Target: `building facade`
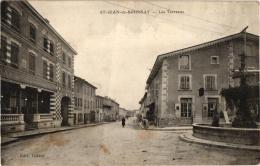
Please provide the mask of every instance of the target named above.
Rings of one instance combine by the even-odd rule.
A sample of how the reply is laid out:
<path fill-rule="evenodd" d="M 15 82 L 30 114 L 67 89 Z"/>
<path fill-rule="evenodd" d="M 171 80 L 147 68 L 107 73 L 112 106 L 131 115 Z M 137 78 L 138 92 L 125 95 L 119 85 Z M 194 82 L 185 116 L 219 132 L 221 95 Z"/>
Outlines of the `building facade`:
<path fill-rule="evenodd" d="M 107 122 L 112 121 L 116 121 L 118 119 L 119 115 L 119 104 L 114 100 L 106 96 L 104 97 L 97 95 L 96 97 L 97 109 L 99 113 L 101 113 L 102 120 Z"/>
<path fill-rule="evenodd" d="M 74 112 L 74 120 L 75 124 L 83 124 L 96 122 L 96 98 L 95 100 L 96 92 L 96 87 L 85 80 L 79 77 L 74 76 L 74 89 L 75 95 L 74 100 L 75 108 L 73 114 Z"/>
<path fill-rule="evenodd" d="M 0 64 L 1 86 L 1 127 L 3 132 L 22 131 L 27 129 L 51 127 L 63 125 L 69 125 L 70 117 L 70 111 L 73 110 L 73 79 L 72 81 L 74 71 L 73 68 L 74 57 L 77 53 L 57 32 L 49 23 L 46 19 L 41 16 L 27 1 L 3 1 L 1 4 L 1 45 Z M 70 67 L 68 70 L 66 88 L 63 86 L 62 77 L 62 50 L 65 50 L 70 58 Z M 64 96 L 66 99 L 66 103 L 63 103 Z"/>
<path fill-rule="evenodd" d="M 147 119 L 159 126 L 189 125 L 193 123 L 211 123 L 212 121 L 213 112 L 216 111 L 220 112 L 221 121 L 228 121 L 224 115 L 229 114 L 226 109 L 226 101 L 220 94 L 222 88 L 227 88 L 234 85 L 233 72 L 240 68 L 240 56 L 243 52 L 244 48 L 244 42 L 243 33 L 239 33 L 198 45 L 171 52 L 158 56 L 151 72 L 147 80 L 146 91 L 147 91 L 146 100 L 142 100 L 143 108 L 148 108 L 146 115 Z M 247 40 L 246 51 L 246 68 L 249 69 L 259 70 L 259 37 L 255 35 L 247 33 L 246 36 Z"/>

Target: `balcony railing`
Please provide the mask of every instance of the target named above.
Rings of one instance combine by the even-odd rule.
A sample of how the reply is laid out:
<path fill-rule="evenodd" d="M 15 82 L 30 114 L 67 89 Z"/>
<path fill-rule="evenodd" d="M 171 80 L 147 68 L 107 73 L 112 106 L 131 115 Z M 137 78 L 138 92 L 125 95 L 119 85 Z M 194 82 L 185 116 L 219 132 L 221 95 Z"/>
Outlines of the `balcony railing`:
<path fill-rule="evenodd" d="M 1 125 L 10 124 L 20 123 L 24 123 L 23 114 L 1 114 Z"/>

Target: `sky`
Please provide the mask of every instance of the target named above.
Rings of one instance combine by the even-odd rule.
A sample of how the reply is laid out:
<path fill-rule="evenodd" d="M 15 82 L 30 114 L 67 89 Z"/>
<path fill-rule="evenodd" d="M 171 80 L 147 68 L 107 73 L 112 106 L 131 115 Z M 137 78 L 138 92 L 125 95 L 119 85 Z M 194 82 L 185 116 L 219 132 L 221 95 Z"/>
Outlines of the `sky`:
<path fill-rule="evenodd" d="M 255 34 L 259 34 L 259 3 L 255 1 L 246 2 L 236 1 L 164 1 L 90 1 L 28 1 L 43 17 L 48 19 L 50 23 L 56 30 L 78 53 L 75 57 L 74 67 L 76 75 L 87 80 L 98 88 L 96 92 L 99 95 L 108 96 L 114 99 L 119 103 L 121 107 L 128 109 L 138 109 L 140 99 L 144 96 L 146 82 L 157 56 L 161 54 L 202 43 L 236 33 L 240 32 L 245 26 L 250 26 L 246 31 Z M 145 14 L 134 12 L 127 14 L 127 10 L 146 11 Z M 111 11 L 117 11 L 114 13 L 108 13 Z"/>

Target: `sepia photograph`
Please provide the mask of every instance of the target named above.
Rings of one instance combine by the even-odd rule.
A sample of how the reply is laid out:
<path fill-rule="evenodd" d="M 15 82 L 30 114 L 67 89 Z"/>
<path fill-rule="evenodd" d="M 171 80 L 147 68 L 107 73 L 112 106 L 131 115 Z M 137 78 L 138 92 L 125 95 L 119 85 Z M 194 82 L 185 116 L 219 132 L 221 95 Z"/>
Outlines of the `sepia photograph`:
<path fill-rule="evenodd" d="M 169 165 L 260 165 L 260 145 L 259 52 L 260 2 L 255 0 L 53 0 L 1 0 L 0 85 L 1 166 L 129 166 L 150 165 L 154 166 Z"/>

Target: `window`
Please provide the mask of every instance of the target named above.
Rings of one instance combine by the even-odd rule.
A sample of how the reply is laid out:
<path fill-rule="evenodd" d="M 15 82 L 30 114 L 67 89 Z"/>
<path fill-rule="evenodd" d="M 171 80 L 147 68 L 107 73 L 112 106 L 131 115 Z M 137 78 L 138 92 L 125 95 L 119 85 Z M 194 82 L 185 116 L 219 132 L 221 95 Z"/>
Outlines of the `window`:
<path fill-rule="evenodd" d="M 12 27 L 13 27 L 17 30 L 19 31 L 20 29 L 20 16 L 18 12 L 13 8 L 12 7 L 11 17 L 11 21 Z"/>
<path fill-rule="evenodd" d="M 219 64 L 219 56 L 211 56 L 211 64 Z"/>
<path fill-rule="evenodd" d="M 191 82 L 191 76 L 189 75 L 181 75 L 179 78 L 179 89 L 183 90 L 187 90 L 191 89 L 191 84 L 190 86 Z"/>
<path fill-rule="evenodd" d="M 82 99 L 80 98 L 78 98 L 78 106 L 81 107 L 82 107 Z"/>
<path fill-rule="evenodd" d="M 191 117 L 192 111 L 192 98 L 181 98 L 181 117 Z"/>
<path fill-rule="evenodd" d="M 70 90 L 71 86 L 71 77 L 72 76 L 68 75 L 68 87 Z"/>
<path fill-rule="evenodd" d="M 52 42 L 50 42 L 50 54 L 53 55 L 54 55 L 54 46 Z"/>
<path fill-rule="evenodd" d="M 66 64 L 66 54 L 64 52 L 62 55 L 63 64 Z"/>
<path fill-rule="evenodd" d="M 48 74 L 47 73 L 47 67 L 48 69 L 47 65 L 48 67 L 47 61 L 43 60 L 43 78 L 47 79 Z"/>
<path fill-rule="evenodd" d="M 71 69 L 71 57 L 68 57 L 68 65 Z"/>
<path fill-rule="evenodd" d="M 49 73 L 50 77 L 50 81 L 53 81 L 54 77 L 54 65 L 52 64 L 50 64 L 49 69 L 50 70 Z"/>
<path fill-rule="evenodd" d="M 84 107 L 86 110 L 87 106 L 87 102 L 88 101 L 84 100 Z"/>
<path fill-rule="evenodd" d="M 2 1 L 1 4 L 1 18 L 3 22 L 6 22 L 7 18 L 7 5 L 8 5 L 6 1 Z"/>
<path fill-rule="evenodd" d="M 1 36 L 1 46 L 0 55 L 0 59 L 2 62 L 6 62 L 7 48 L 7 40 L 6 42 L 7 39 L 3 36 Z"/>
<path fill-rule="evenodd" d="M 44 38 L 43 47 L 46 52 L 48 52 L 48 39 L 46 38 Z"/>
<path fill-rule="evenodd" d="M 63 87 L 66 87 L 66 75 L 64 71 L 62 74 L 62 83 Z"/>
<path fill-rule="evenodd" d="M 30 24 L 30 31 L 29 29 L 30 33 L 30 42 L 31 40 L 34 44 L 36 40 L 36 27 L 32 24 Z"/>
<path fill-rule="evenodd" d="M 205 75 L 204 78 L 204 84 L 205 90 L 216 90 L 216 75 Z"/>
<path fill-rule="evenodd" d="M 34 55 L 31 53 L 29 53 L 29 73 L 33 74 L 34 76 L 35 72 L 35 55 Z"/>
<path fill-rule="evenodd" d="M 180 55 L 179 58 L 179 69 L 182 70 L 189 70 L 190 68 L 190 56 L 188 55 Z"/>
<path fill-rule="evenodd" d="M 74 104 L 76 108 L 77 106 L 77 97 L 74 97 Z"/>
<path fill-rule="evenodd" d="M 19 47 L 16 43 L 12 42 L 11 45 L 11 65 L 12 65 L 16 67 L 18 66 L 18 61 Z"/>

